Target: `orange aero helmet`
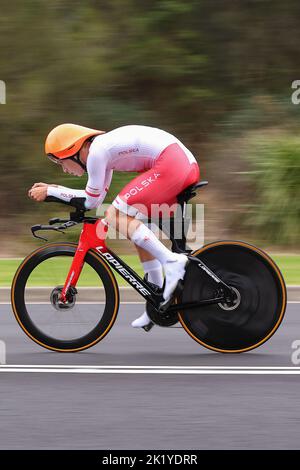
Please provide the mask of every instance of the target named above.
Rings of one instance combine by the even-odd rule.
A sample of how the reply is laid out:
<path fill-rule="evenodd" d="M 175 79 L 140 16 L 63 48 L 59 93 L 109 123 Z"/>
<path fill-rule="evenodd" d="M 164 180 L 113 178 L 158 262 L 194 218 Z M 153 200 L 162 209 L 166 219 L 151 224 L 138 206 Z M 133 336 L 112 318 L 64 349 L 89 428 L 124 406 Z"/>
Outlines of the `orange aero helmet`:
<path fill-rule="evenodd" d="M 45 151 L 47 155 L 56 157 L 58 160 L 69 158 L 77 154 L 80 150 L 86 140 L 91 137 L 105 133 L 105 131 L 98 130 L 70 123 L 58 125 L 58 126 L 51 130 L 46 139 L 45 146 Z"/>

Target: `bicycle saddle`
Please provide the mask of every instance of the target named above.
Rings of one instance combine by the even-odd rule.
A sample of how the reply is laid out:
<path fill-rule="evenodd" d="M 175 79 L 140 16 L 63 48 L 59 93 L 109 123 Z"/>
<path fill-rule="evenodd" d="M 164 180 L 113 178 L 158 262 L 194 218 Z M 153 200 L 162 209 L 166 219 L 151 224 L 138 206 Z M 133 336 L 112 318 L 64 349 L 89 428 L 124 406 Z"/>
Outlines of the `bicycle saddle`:
<path fill-rule="evenodd" d="M 193 185 L 189 186 L 182 191 L 182 192 L 178 194 L 177 199 L 179 203 L 186 202 L 195 196 L 198 190 L 208 184 L 208 181 L 201 181 Z"/>

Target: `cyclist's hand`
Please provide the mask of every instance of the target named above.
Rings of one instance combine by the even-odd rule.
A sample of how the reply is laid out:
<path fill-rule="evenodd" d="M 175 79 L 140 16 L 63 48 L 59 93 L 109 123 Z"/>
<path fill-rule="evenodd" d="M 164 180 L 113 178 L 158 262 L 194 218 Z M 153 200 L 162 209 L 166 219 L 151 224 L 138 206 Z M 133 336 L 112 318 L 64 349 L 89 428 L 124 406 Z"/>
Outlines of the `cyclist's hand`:
<path fill-rule="evenodd" d="M 32 187 L 28 192 L 28 196 L 32 199 L 38 202 L 40 202 L 44 201 L 47 196 L 47 192 L 48 184 L 44 183 L 35 183 Z"/>
<path fill-rule="evenodd" d="M 39 183 L 34 183 L 31 189 L 38 187 L 41 187 L 46 186 L 46 188 L 49 184 L 41 182 L 37 182 Z"/>

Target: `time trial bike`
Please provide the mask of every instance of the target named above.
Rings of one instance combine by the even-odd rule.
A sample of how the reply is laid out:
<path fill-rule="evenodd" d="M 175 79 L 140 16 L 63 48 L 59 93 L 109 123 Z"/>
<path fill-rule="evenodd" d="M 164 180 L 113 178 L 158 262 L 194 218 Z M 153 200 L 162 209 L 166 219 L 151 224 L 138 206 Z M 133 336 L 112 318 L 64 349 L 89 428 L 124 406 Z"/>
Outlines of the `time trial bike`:
<path fill-rule="evenodd" d="M 286 306 L 286 288 L 282 274 L 272 259 L 261 249 L 241 241 L 218 241 L 203 246 L 193 251 L 187 248 L 185 230 L 176 239 L 174 218 L 170 218 L 169 233 L 173 251 L 188 254 L 189 261 L 181 289 L 177 290 L 172 303 L 162 308 L 163 290 L 139 275 L 107 246 L 105 241 L 107 228 L 99 218 L 87 216 L 83 198 L 74 198 L 67 204 L 54 197 L 47 197 L 46 201 L 66 204 L 74 208 L 68 219 L 51 219 L 48 225 L 33 225 L 32 234 L 41 239 L 36 233 L 42 230 L 62 231 L 78 224 L 84 224 L 78 243 L 49 243 L 35 250 L 24 259 L 14 276 L 11 293 L 12 307 L 17 321 L 26 334 L 42 347 L 59 352 L 75 352 L 84 350 L 96 344 L 106 336 L 112 327 L 118 314 L 120 298 L 119 289 L 113 269 L 146 300 L 147 312 L 153 323 L 162 327 L 170 327 L 179 322 L 187 333 L 201 345 L 217 352 L 238 353 L 249 351 L 261 345 L 275 333 L 283 318 Z M 187 188 L 177 196 L 181 217 L 180 222 L 184 227 L 186 203 L 208 182 L 203 181 Z M 162 218 L 159 218 L 159 227 L 164 231 Z"/>

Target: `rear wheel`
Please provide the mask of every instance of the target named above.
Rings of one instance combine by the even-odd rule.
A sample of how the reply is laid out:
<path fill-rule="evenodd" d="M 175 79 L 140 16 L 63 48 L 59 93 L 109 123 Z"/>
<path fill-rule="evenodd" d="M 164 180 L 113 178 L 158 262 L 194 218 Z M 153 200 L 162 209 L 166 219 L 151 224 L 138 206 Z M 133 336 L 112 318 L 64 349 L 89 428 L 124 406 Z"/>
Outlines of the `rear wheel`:
<path fill-rule="evenodd" d="M 209 305 L 180 312 L 179 319 L 183 327 L 192 338 L 205 347 L 219 352 L 238 353 L 248 351 L 261 345 L 273 335 L 279 326 L 284 316 L 286 305 L 286 290 L 283 278 L 278 268 L 271 258 L 262 251 L 255 247 L 242 242 L 216 242 L 195 251 L 191 255 L 199 258 L 222 280 L 233 288 L 236 294 L 236 302 L 231 306 L 224 303 Z M 216 283 L 198 268 L 196 263 L 190 263 L 186 274 L 184 288 L 180 302 L 188 302 L 211 298 L 217 296 Z"/>
<path fill-rule="evenodd" d="M 60 294 L 71 265 L 77 246 L 70 243 L 68 244 L 50 244 L 35 251 L 24 260 L 17 271 L 12 284 L 12 307 L 17 320 L 23 330 L 33 341 L 46 348 L 61 352 L 75 352 L 89 348 L 104 338 L 113 325 L 117 315 L 119 304 L 119 292 L 116 280 L 109 266 L 96 254 L 91 251 L 87 253 L 82 271 L 76 287 L 69 289 L 66 303 L 62 304 L 60 300 Z"/>

